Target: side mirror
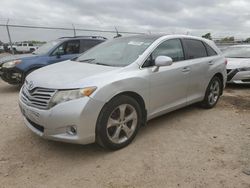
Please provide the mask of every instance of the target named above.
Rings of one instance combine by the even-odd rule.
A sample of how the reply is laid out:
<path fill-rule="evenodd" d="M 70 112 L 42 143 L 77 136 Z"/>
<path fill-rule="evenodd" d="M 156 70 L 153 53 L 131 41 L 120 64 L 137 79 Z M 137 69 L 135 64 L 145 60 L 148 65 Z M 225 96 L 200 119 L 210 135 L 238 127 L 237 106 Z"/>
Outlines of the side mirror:
<path fill-rule="evenodd" d="M 165 56 L 158 56 L 155 60 L 155 66 L 159 67 L 164 66 L 168 66 L 172 65 L 173 61 L 171 57 Z"/>
<path fill-rule="evenodd" d="M 152 71 L 155 72 L 157 72 L 159 69 L 159 67 L 164 66 L 169 66 L 173 64 L 173 59 L 171 57 L 165 56 L 158 56 L 155 60 L 155 65 Z"/>

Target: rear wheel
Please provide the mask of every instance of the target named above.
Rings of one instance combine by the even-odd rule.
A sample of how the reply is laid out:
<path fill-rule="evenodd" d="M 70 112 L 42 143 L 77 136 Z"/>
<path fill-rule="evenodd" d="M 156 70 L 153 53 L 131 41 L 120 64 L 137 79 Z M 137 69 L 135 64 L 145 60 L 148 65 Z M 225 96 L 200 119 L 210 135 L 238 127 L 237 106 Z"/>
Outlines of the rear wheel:
<path fill-rule="evenodd" d="M 142 122 L 142 111 L 139 105 L 136 100 L 128 96 L 120 96 L 116 97 L 106 104 L 100 113 L 97 123 L 96 135 L 98 144 L 106 148 L 116 150 L 114 149 L 119 149 L 124 147 L 128 145 L 135 137 Z"/>
<path fill-rule="evenodd" d="M 205 97 L 201 104 L 203 108 L 213 108 L 217 103 L 221 95 L 223 86 L 222 85 L 222 81 L 216 75 L 210 82 L 207 88 L 206 92 Z"/>

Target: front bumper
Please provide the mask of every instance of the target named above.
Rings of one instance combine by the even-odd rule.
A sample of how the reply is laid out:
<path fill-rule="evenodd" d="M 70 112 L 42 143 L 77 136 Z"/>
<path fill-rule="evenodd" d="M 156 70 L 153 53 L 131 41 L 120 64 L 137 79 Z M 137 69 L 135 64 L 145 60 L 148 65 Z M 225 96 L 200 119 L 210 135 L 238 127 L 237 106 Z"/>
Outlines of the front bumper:
<path fill-rule="evenodd" d="M 21 84 L 22 82 L 23 77 L 23 73 L 18 70 L 19 69 L 13 68 L 3 68 L 1 65 L 0 68 L 0 75 L 3 81 L 10 83 L 8 84 L 18 85 L 16 84 Z"/>
<path fill-rule="evenodd" d="M 31 107 L 22 102 L 21 98 L 19 98 L 19 105 L 22 113 L 24 117 L 24 121 L 27 127 L 29 127 L 33 132 L 42 137 L 47 139 L 71 143 L 83 144 L 87 144 L 95 142 L 95 132 L 96 122 L 99 114 L 104 104 L 103 102 L 97 101 L 88 97 L 83 97 L 83 98 L 62 103 L 59 104 L 48 110 L 43 110 Z M 72 135 L 68 133 L 69 127 L 75 126 L 77 131 L 76 135 Z"/>
<path fill-rule="evenodd" d="M 228 70 L 228 78 L 227 83 L 245 84 L 250 84 L 250 71 L 241 71 L 238 69 L 234 69 L 232 70 Z"/>

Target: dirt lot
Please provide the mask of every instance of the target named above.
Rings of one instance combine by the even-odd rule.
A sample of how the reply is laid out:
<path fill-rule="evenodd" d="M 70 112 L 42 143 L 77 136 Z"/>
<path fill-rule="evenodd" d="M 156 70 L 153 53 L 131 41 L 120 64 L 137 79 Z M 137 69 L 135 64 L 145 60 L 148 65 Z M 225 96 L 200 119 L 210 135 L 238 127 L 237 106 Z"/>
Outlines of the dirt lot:
<path fill-rule="evenodd" d="M 150 121 L 147 126 L 143 127 L 133 143 L 126 148 L 115 152 L 106 151 L 95 145 L 84 146 L 67 144 L 44 140 L 35 135 L 25 127 L 17 105 L 18 93 L 18 88 L 6 84 L 0 81 L 0 187 L 116 187 L 214 187 L 223 187 L 250 188 L 250 176 L 245 174 L 250 170 L 250 86 L 246 87 L 232 86 L 226 89 L 224 96 L 216 108 L 209 110 L 204 110 L 195 106 L 191 106 Z"/>

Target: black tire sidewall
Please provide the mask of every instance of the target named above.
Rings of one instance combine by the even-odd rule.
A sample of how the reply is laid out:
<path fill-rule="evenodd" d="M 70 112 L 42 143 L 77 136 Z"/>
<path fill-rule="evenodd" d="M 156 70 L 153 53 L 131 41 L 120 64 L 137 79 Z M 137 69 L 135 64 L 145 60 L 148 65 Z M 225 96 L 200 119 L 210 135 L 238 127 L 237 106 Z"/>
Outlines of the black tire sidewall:
<path fill-rule="evenodd" d="M 138 131 L 140 126 L 142 123 L 142 110 L 140 106 L 136 100 L 131 97 L 123 95 L 116 97 L 112 99 L 107 103 L 105 105 L 101 111 L 98 118 L 96 128 L 96 139 L 99 145 L 100 145 L 106 148 L 114 150 L 120 149 L 130 144 L 135 137 Z M 138 120 L 136 128 L 133 134 L 126 142 L 119 144 L 118 144 L 111 142 L 109 138 L 108 139 L 107 130 L 106 132 L 108 118 L 115 108 L 123 104 L 128 104 L 132 105 L 135 109 L 137 113 L 138 117 Z"/>

